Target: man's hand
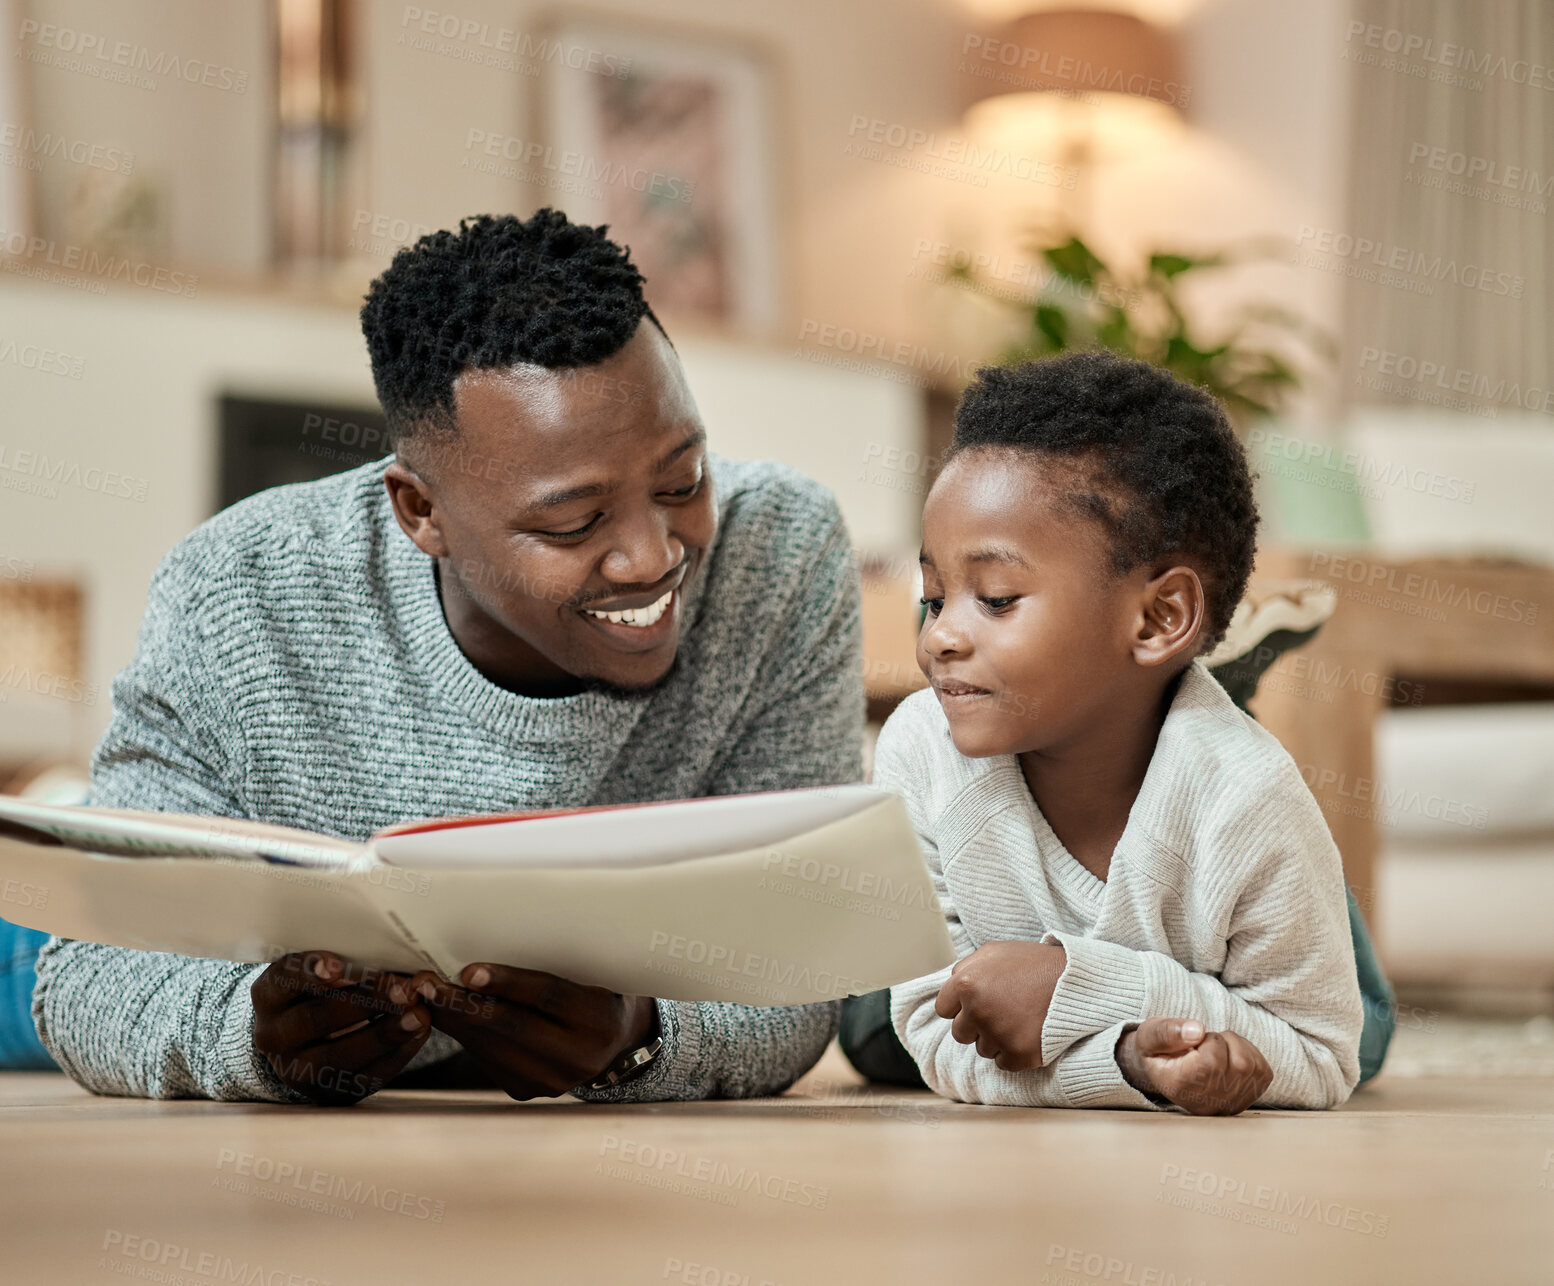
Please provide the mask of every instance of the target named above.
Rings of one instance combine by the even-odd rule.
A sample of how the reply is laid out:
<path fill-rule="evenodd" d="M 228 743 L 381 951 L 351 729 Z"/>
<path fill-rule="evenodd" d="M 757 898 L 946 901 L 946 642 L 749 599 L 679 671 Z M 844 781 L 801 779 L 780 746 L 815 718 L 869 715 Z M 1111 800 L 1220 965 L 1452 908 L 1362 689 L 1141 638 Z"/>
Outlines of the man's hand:
<path fill-rule="evenodd" d="M 1055 988 L 1066 963 L 1064 947 L 1021 941 L 990 942 L 958 961 L 937 995 L 935 1011 L 941 1017 L 953 1020 L 951 1033 L 960 1044 L 975 1044 L 979 1054 L 994 1061 L 1000 1069 L 1012 1072 L 1042 1067 L 1042 1031 Z"/>
<path fill-rule="evenodd" d="M 318 951 L 286 955 L 269 966 L 251 986 L 255 1017 L 253 1042 L 283 1084 L 320 1104 L 350 1104 L 383 1088 L 423 1045 L 432 1027 L 428 1011 L 419 1001 L 429 993 L 424 985 L 418 994 L 415 979 L 397 973 L 349 967 L 334 954 Z"/>
<path fill-rule="evenodd" d="M 659 1026 L 657 1004 L 652 998 L 620 995 L 600 988 L 576 984 L 548 973 L 488 964 L 474 964 L 461 971 L 462 987 L 438 979 L 431 1005 L 431 1023 L 457 1040 L 495 1084 L 516 1100 L 555 1096 L 598 1078 L 623 1053 L 649 1043 Z"/>
<path fill-rule="evenodd" d="M 1198 1020 L 1151 1018 L 1124 1034 L 1116 1046 L 1116 1061 L 1126 1080 L 1141 1092 L 1162 1097 L 1196 1115 L 1232 1115 L 1240 1113 L 1259 1099 L 1272 1082 L 1273 1074 L 1265 1057 L 1253 1044 L 1233 1032 L 1206 1032 Z"/>

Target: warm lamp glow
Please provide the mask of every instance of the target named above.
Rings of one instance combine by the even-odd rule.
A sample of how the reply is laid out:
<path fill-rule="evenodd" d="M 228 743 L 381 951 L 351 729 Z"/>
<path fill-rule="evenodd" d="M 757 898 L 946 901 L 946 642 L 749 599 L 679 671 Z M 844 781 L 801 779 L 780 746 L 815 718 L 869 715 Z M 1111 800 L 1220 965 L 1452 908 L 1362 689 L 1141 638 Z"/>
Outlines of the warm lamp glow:
<path fill-rule="evenodd" d="M 1183 82 L 1175 42 L 1169 33 L 1126 12 L 1066 9 L 1028 13 L 975 49 L 976 69 L 985 95 L 966 112 L 967 131 L 988 144 L 1020 151 L 1037 143 L 1059 150 L 1070 163 L 1121 157 L 1157 146 L 1182 126 L 1180 114 L 1190 99 L 1190 87 Z"/>
<path fill-rule="evenodd" d="M 1031 93 L 1004 94 L 975 104 L 966 114 L 964 123 L 967 133 L 988 147 L 1019 153 L 1029 151 L 1036 140 L 1049 146 L 1059 160 L 1066 151 L 1083 152 L 1070 160 L 1103 161 L 1130 157 L 1161 145 L 1185 128 L 1177 111 L 1161 102 L 1125 94 L 1098 93 L 1078 99 L 1055 93 Z"/>
<path fill-rule="evenodd" d="M 1205 6 L 1206 0 L 1055 0 L 1049 5 L 1038 0 L 959 0 L 962 9 L 985 22 L 1005 22 L 1044 8 L 1078 9 L 1088 8 L 1127 12 L 1156 25 L 1176 25 Z"/>

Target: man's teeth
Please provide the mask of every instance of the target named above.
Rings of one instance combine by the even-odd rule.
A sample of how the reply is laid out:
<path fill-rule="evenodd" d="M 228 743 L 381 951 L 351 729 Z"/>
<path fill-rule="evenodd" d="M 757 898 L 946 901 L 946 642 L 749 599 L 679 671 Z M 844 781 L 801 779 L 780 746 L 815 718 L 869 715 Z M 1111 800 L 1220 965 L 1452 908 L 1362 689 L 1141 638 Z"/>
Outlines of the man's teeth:
<path fill-rule="evenodd" d="M 589 615 L 602 620 L 639 627 L 645 627 L 654 624 L 668 608 L 672 600 L 674 591 L 672 590 L 658 600 L 644 607 L 620 611 L 596 611 L 585 609 Z"/>

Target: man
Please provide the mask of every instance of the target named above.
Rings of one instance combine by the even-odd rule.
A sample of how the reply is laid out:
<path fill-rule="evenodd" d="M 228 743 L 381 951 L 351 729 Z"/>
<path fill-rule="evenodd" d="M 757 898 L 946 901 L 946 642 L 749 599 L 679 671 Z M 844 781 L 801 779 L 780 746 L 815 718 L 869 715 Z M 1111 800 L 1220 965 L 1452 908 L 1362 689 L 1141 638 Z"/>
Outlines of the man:
<path fill-rule="evenodd" d="M 833 784 L 858 779 L 863 704 L 858 593 L 847 534 L 830 493 L 785 467 L 715 459 L 672 346 L 643 298 L 641 275 L 604 233 L 543 209 L 527 221 L 481 216 L 402 251 L 372 287 L 361 314 L 376 386 L 395 446 L 393 461 L 259 495 L 211 519 L 172 551 L 154 578 L 135 660 L 115 681 L 113 719 L 93 759 L 94 804 L 243 817 L 355 838 L 408 818 L 665 799 Z M 458 980 L 360 975 L 326 949 L 255 967 L 54 939 L 41 955 L 33 1011 L 43 1042 L 70 1075 L 98 1093 L 344 1103 L 391 1083 L 493 1083 L 519 1099 L 570 1091 L 601 1101 L 778 1093 L 812 1065 L 836 1029 L 836 1003 L 774 1009 L 629 998 L 492 961 L 470 966 Z"/>

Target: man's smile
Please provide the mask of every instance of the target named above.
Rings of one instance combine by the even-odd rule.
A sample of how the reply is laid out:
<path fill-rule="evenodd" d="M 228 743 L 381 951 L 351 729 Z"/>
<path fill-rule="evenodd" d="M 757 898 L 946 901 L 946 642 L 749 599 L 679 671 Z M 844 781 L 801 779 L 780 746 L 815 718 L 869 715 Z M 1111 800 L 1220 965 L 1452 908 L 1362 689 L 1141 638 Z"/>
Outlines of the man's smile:
<path fill-rule="evenodd" d="M 596 598 L 574 609 L 579 617 L 602 636 L 613 650 L 628 652 L 648 652 L 675 641 L 678 636 L 682 590 L 690 574 L 692 559 L 686 558 L 659 585 L 638 593 L 610 598 Z"/>
<path fill-rule="evenodd" d="M 671 589 L 661 597 L 644 606 L 628 607 L 605 610 L 583 609 L 588 615 L 615 623 L 621 623 L 635 627 L 643 627 L 653 625 L 668 608 L 675 592 Z"/>

